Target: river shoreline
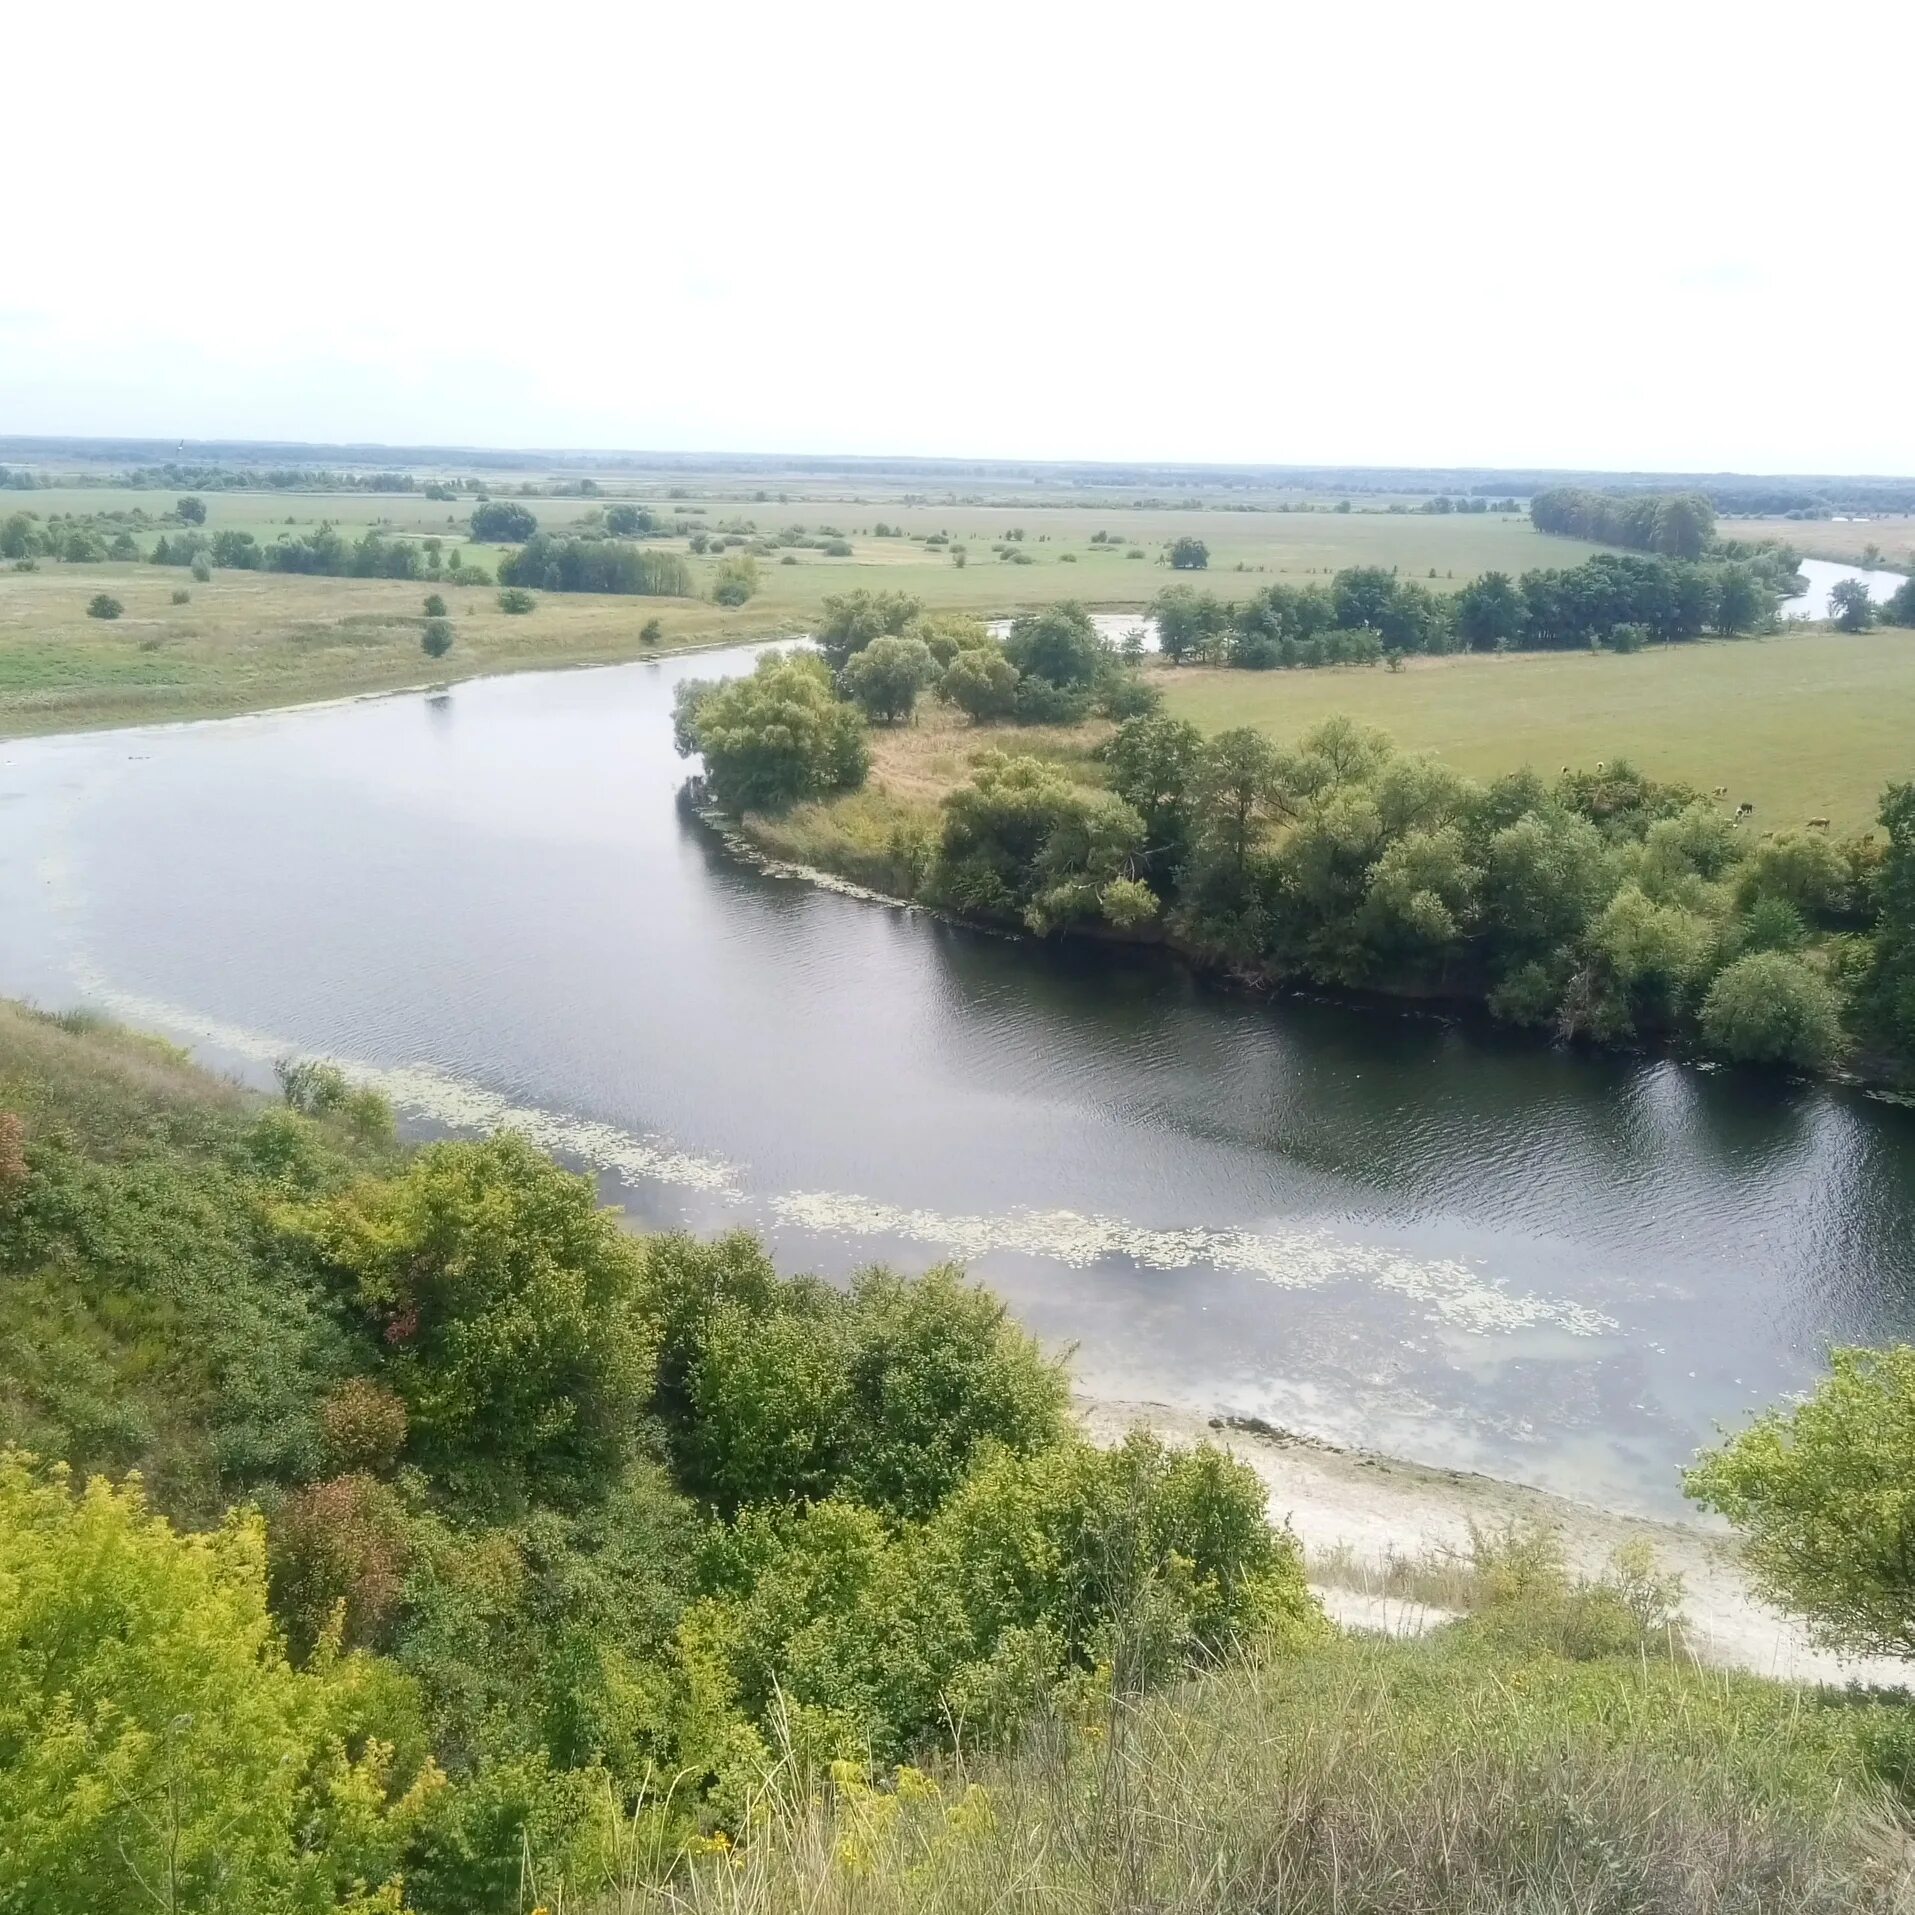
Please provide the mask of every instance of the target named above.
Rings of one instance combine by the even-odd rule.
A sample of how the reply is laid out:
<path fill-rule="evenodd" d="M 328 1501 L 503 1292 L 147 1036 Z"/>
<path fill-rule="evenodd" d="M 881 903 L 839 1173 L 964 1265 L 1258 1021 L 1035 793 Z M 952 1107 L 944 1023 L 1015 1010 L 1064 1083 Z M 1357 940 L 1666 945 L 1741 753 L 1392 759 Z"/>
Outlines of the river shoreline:
<path fill-rule="evenodd" d="M 1374 1452 L 1336 1447 L 1281 1432 L 1262 1433 L 1155 1402 L 1077 1396 L 1079 1423 L 1095 1442 L 1114 1443 L 1140 1424 L 1176 1446 L 1213 1441 L 1254 1470 L 1265 1485 L 1272 1519 L 1287 1523 L 1302 1544 L 1319 1597 L 1343 1627 L 1414 1634 L 1446 1614 L 1383 1592 L 1390 1563 L 1469 1549 L 1471 1529 L 1538 1523 L 1559 1531 L 1573 1573 L 1600 1575 L 1620 1547 L 1646 1542 L 1662 1568 L 1683 1577 L 1682 1615 L 1691 1646 L 1701 1661 L 1786 1681 L 1833 1686 L 1909 1687 L 1910 1666 L 1892 1657 L 1845 1657 L 1815 1645 L 1802 1625 L 1763 1601 L 1752 1591 L 1731 1531 L 1631 1515 L 1491 1476 L 1437 1468 Z"/>
<path fill-rule="evenodd" d="M 1753 1070 L 1768 1079 L 1835 1086 L 1893 1106 L 1915 1109 L 1915 1091 L 1902 1076 L 1875 1067 L 1867 1056 L 1818 1072 L 1792 1067 L 1740 1066 L 1668 1043 L 1601 1044 L 1592 1039 L 1538 1038 L 1534 1029 L 1493 1019 L 1482 997 L 1446 991 L 1343 988 L 1281 978 L 1253 968 L 1223 964 L 1185 941 L 1161 932 L 1124 932 L 1100 926 L 1064 925 L 1055 935 L 1077 944 L 1163 951 L 1206 982 L 1255 996 L 1298 1000 L 1404 1019 L 1427 1018 L 1476 1032 L 1606 1053 L 1666 1059 L 1703 1071 Z M 1020 940 L 1035 935 L 1016 927 L 985 924 L 872 886 L 818 865 L 792 860 L 753 835 L 752 819 L 733 816 L 708 803 L 691 801 L 687 810 L 739 861 L 763 876 L 803 883 L 857 900 L 922 914 L 977 934 Z"/>

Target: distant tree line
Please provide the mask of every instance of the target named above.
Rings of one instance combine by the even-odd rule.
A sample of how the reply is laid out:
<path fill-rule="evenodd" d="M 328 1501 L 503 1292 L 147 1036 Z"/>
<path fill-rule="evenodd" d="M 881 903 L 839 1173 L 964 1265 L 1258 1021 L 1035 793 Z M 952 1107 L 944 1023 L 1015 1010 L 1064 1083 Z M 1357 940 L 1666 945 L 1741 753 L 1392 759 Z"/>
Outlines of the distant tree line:
<path fill-rule="evenodd" d="M 1565 649 L 1602 645 L 1632 651 L 1645 642 L 1693 639 L 1710 630 L 1729 636 L 1761 629 L 1774 616 L 1779 578 L 1793 572 L 1793 554 L 1771 553 L 1750 560 L 1706 565 L 1636 554 L 1599 554 L 1576 568 L 1531 570 L 1516 578 L 1488 571 L 1453 594 L 1379 567 L 1346 568 L 1324 585 L 1272 585 L 1244 601 L 1226 601 L 1186 585 L 1167 586 L 1152 605 L 1163 654 L 1172 664 L 1193 661 L 1255 670 L 1375 662 L 1394 656 L 1474 650 Z"/>

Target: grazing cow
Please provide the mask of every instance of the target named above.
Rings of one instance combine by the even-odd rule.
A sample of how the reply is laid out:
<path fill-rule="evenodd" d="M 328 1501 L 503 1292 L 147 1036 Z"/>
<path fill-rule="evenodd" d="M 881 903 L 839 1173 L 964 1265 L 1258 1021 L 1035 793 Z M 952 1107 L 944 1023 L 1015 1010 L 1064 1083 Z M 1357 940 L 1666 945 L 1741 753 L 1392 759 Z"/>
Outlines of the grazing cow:
<path fill-rule="evenodd" d="M 1595 768 L 1598 773 L 1606 771 L 1606 761 L 1598 761 Z"/>
<path fill-rule="evenodd" d="M 1809 829 L 1816 830 L 1827 830 L 1830 826 L 1830 820 L 1826 817 L 1812 817 L 1807 821 Z"/>
<path fill-rule="evenodd" d="M 1725 784 L 1713 788 L 1713 796 L 1720 798 L 1725 798 L 1728 794 L 1728 788 Z"/>
<path fill-rule="evenodd" d="M 1742 800 L 1737 807 L 1737 814 L 1738 818 L 1752 813 L 1755 808 L 1752 802 Z"/>

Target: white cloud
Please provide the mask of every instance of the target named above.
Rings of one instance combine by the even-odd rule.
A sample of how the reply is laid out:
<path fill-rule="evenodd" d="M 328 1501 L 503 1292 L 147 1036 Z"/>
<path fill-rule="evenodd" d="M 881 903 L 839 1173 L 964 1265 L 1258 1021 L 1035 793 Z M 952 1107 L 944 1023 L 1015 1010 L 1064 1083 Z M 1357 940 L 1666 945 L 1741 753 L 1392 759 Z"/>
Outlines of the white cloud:
<path fill-rule="evenodd" d="M 207 8 L 183 19 L 120 5 L 9 22 L 11 209 L 0 262 L 0 430 L 983 455 L 1912 470 L 1915 414 L 1897 392 L 1914 272 L 1899 239 L 1899 82 L 1915 44 L 1904 5 L 1833 5 L 1806 17 L 1676 0 L 1655 7 L 945 6 L 509 7 Z"/>

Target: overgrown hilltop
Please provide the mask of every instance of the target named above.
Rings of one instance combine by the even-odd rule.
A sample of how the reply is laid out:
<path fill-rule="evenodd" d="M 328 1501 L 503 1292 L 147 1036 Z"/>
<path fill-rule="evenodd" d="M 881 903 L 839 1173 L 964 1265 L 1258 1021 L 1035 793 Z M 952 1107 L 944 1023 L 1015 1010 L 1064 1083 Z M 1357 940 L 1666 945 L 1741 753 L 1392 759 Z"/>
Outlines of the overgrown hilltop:
<path fill-rule="evenodd" d="M 171 1870 L 181 1907 L 242 1910 L 347 1906 L 357 1884 L 420 1911 L 519 1910 L 523 1880 L 604 1881 L 634 1818 L 669 1855 L 706 1829 L 737 1829 L 776 1757 L 894 1761 L 915 1750 L 1001 1739 L 1044 1697 L 1146 1687 L 1238 1640 L 1297 1645 L 1322 1634 L 1291 1539 L 1267 1525 L 1255 1477 L 1214 1450 L 1174 1455 L 1147 1437 L 1102 1452 L 1074 1433 L 1061 1371 L 954 1271 L 909 1281 L 872 1269 L 847 1289 L 777 1275 L 754 1238 L 635 1240 L 596 1204 L 592 1187 L 512 1136 L 399 1151 L 382 1106 L 320 1065 L 288 1068 L 284 1103 L 268 1107 L 201 1078 L 163 1044 L 0 1007 L 0 1428 L 0 1556 L 1 1910 L 127 1909 Z"/>

